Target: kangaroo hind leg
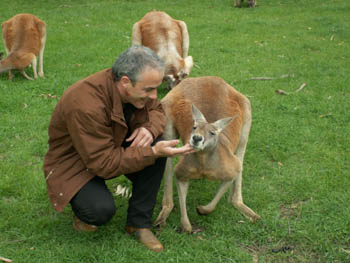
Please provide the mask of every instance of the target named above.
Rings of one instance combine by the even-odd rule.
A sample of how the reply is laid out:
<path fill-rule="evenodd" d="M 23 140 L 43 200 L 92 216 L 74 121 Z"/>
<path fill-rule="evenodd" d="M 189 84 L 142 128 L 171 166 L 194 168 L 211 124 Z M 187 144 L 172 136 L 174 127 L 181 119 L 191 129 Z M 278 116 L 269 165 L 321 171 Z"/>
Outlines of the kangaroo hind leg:
<path fill-rule="evenodd" d="M 232 183 L 232 181 L 223 181 L 220 186 L 218 191 L 214 198 L 211 202 L 204 206 L 198 206 L 197 209 L 197 213 L 201 215 L 207 215 L 211 213 L 216 207 L 218 203 L 224 194 L 228 189 Z"/>

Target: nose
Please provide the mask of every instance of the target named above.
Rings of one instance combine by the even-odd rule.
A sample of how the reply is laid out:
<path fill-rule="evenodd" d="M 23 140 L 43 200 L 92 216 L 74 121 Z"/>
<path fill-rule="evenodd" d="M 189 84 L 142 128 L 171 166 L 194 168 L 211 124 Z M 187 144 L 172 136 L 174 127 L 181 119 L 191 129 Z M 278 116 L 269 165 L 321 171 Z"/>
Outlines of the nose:
<path fill-rule="evenodd" d="M 149 98 L 154 100 L 157 99 L 157 89 L 154 89 L 154 91 L 153 89 L 149 95 Z"/>
<path fill-rule="evenodd" d="M 194 135 L 192 138 L 195 143 L 202 141 L 203 137 L 198 135 Z"/>

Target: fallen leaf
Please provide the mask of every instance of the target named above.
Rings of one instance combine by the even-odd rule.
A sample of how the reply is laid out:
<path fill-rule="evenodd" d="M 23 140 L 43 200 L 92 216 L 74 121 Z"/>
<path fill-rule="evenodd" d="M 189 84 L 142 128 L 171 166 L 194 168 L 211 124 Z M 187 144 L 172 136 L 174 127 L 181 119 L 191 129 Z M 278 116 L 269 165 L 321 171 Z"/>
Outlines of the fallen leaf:
<path fill-rule="evenodd" d="M 195 63 L 194 62 L 194 67 L 199 68 L 197 69 L 201 69 L 199 65 Z"/>
<path fill-rule="evenodd" d="M 128 198 L 130 198 L 132 194 L 131 191 L 130 192 L 127 186 L 123 187 L 122 185 L 118 184 L 116 189 L 114 193 L 114 195 L 123 197 Z"/>
<path fill-rule="evenodd" d="M 204 231 L 204 228 L 200 227 L 194 227 L 194 228 L 191 233 L 192 234 L 194 234 L 199 233 Z"/>
<path fill-rule="evenodd" d="M 281 78 L 284 79 L 282 78 L 294 77 L 294 75 L 284 74 L 279 77 Z"/>
<path fill-rule="evenodd" d="M 28 106 L 25 102 L 24 105 L 24 109 L 28 107 Z"/>
<path fill-rule="evenodd" d="M 297 92 L 301 91 L 306 85 L 306 83 L 304 83 L 295 91 Z"/>
<path fill-rule="evenodd" d="M 57 98 L 57 95 L 55 95 L 48 93 L 50 94 L 41 94 L 38 96 L 45 98 L 51 98 L 52 99 Z"/>
<path fill-rule="evenodd" d="M 274 78 L 270 77 L 255 77 L 251 78 L 251 80 L 271 80 Z"/>
<path fill-rule="evenodd" d="M 349 254 L 350 254 L 350 250 L 346 250 L 343 248 L 341 248 L 341 251 L 346 253 Z"/>
<path fill-rule="evenodd" d="M 332 116 L 332 113 L 327 113 L 329 114 L 325 114 L 318 116 L 321 118 Z"/>
<path fill-rule="evenodd" d="M 5 258 L 0 256 L 0 260 L 4 262 L 12 262 L 12 260 L 10 259 Z"/>
<path fill-rule="evenodd" d="M 332 40 L 333 42 L 334 36 L 333 34 L 330 38 L 331 42 Z"/>
<path fill-rule="evenodd" d="M 288 95 L 289 93 L 283 90 L 277 89 L 279 90 L 275 90 L 275 94 L 276 93 L 280 95 Z"/>

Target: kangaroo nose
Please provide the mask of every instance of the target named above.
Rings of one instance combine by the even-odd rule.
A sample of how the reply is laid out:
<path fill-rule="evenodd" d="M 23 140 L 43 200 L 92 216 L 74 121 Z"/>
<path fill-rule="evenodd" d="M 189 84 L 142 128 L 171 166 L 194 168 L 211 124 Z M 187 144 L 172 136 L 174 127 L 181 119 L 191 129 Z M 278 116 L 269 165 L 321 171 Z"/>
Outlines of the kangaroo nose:
<path fill-rule="evenodd" d="M 196 143 L 201 141 L 202 140 L 202 136 L 196 135 L 195 135 L 192 137 L 194 142 Z"/>

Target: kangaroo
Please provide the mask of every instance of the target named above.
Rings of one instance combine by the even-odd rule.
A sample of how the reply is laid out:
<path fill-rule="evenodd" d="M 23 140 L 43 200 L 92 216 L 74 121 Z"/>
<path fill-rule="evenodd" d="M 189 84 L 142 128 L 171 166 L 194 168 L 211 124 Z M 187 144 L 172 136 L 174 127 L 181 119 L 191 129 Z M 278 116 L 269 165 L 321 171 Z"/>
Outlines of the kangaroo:
<path fill-rule="evenodd" d="M 164 136 L 165 139 L 175 139 L 180 137 L 183 143 L 189 143 L 195 149 L 194 153 L 180 157 L 175 169 L 175 175 L 180 205 L 182 230 L 191 233 L 192 227 L 187 215 L 186 204 L 186 198 L 190 179 L 198 179 L 205 178 L 209 180 L 218 180 L 222 182 L 217 193 L 212 201 L 206 205 L 197 207 L 197 213 L 207 215 L 213 211 L 225 192 L 230 188 L 229 200 L 241 213 L 252 221 L 257 220 L 261 217 L 243 203 L 242 192 L 242 166 L 251 125 L 251 111 L 250 102 L 247 97 L 240 93 L 222 79 L 218 77 L 211 76 L 209 77 L 189 78 L 184 80 L 167 94 L 161 101 L 167 120 Z M 165 172 L 165 186 L 161 212 L 156 220 L 154 225 L 164 225 L 174 205 L 172 185 L 173 159 L 168 157 Z"/>
<path fill-rule="evenodd" d="M 256 0 L 248 0 L 247 3 L 249 7 L 253 7 L 252 8 L 256 6 Z M 244 2 L 244 0 L 235 0 L 235 7 L 240 7 L 242 6 L 242 2 Z"/>
<path fill-rule="evenodd" d="M 132 34 L 132 45 L 143 45 L 153 49 L 164 62 L 166 67 L 164 80 L 167 84 L 168 89 L 170 89 L 179 83 L 183 79 L 189 75 L 193 65 L 193 60 L 192 56 L 188 56 L 189 42 L 189 36 L 186 23 L 183 21 L 173 19 L 169 15 L 164 12 L 157 11 L 153 11 L 148 13 L 139 21 L 133 25 Z"/>
<path fill-rule="evenodd" d="M 13 77 L 13 74 L 11 70 L 15 69 L 19 70 L 26 79 L 34 80 L 26 74 L 24 70 L 27 66 L 32 65 L 34 77 L 35 80 L 38 76 L 37 71 L 37 57 L 39 54 L 39 76 L 44 78 L 43 65 L 43 56 L 46 39 L 46 23 L 32 14 L 19 14 L 2 23 L 2 32 L 3 40 L 7 54 L 6 58 L 2 59 L 3 53 L 2 51 L 0 55 L 0 73 L 8 71 L 10 81 Z"/>

